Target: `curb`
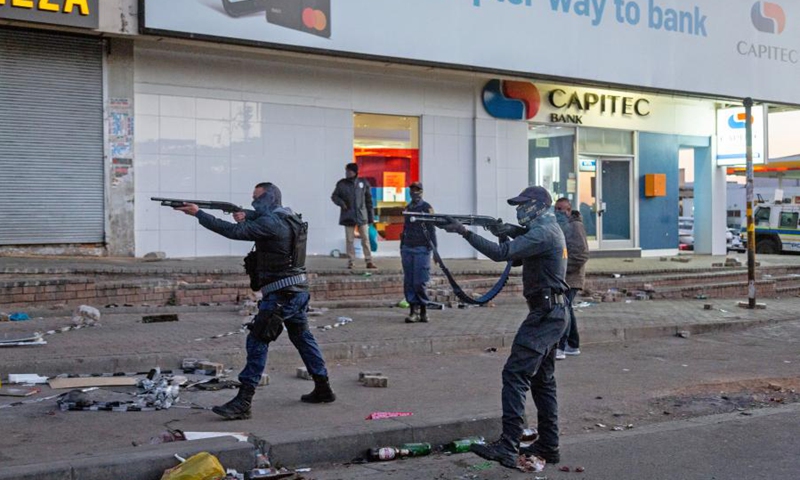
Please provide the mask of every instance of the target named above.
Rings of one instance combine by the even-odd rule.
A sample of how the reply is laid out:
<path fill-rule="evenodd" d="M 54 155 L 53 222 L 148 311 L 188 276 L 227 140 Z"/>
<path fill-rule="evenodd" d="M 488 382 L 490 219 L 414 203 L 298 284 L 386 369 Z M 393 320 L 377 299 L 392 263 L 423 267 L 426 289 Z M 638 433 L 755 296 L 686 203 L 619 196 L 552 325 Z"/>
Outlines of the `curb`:
<path fill-rule="evenodd" d="M 371 425 L 363 426 L 362 431 L 354 432 L 350 428 L 313 438 L 271 443 L 268 436 L 264 437 L 269 446 L 269 457 L 273 464 L 289 465 L 298 467 L 326 463 L 345 463 L 357 458 L 363 458 L 366 451 L 371 448 L 414 442 L 427 442 L 435 446 L 448 443 L 455 439 L 473 436 L 482 436 L 487 439 L 499 436 L 501 432 L 501 414 L 497 413 L 468 419 L 454 419 L 447 421 L 415 421 L 413 417 L 381 420 L 380 426 Z"/>
<path fill-rule="evenodd" d="M 70 460 L 8 467 L 0 470 L 0 480 L 102 480 L 115 479 L 138 480 L 152 480 L 160 477 L 166 469 L 176 466 L 178 462 L 174 457 L 175 454 L 187 458 L 197 453 L 206 451 L 216 456 L 225 468 L 234 468 L 241 472 L 251 470 L 255 462 L 255 447 L 247 442 L 239 442 L 231 436 L 212 439 L 180 442 L 158 445 L 152 445 L 111 451 L 95 457 L 87 457 Z"/>

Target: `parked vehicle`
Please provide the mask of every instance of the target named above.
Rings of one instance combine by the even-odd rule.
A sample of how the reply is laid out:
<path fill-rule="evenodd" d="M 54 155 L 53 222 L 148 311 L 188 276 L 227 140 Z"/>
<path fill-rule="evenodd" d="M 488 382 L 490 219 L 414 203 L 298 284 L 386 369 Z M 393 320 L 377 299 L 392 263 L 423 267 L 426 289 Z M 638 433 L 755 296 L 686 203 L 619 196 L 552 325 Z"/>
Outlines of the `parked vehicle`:
<path fill-rule="evenodd" d="M 754 212 L 756 252 L 764 254 L 778 254 L 785 252 L 800 251 L 800 230 L 797 225 L 800 217 L 800 205 L 776 203 L 758 205 Z M 746 218 L 740 232 L 740 240 L 743 246 L 746 246 Z"/>

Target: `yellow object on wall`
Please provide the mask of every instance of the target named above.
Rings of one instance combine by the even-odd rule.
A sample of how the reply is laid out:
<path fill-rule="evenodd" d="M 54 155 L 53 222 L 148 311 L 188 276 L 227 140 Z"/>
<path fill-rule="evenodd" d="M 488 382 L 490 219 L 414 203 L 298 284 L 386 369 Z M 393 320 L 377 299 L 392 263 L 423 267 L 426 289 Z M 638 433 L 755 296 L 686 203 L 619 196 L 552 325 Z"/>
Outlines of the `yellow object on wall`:
<path fill-rule="evenodd" d="M 662 174 L 645 174 L 645 197 L 662 197 L 666 196 L 666 174 Z"/>

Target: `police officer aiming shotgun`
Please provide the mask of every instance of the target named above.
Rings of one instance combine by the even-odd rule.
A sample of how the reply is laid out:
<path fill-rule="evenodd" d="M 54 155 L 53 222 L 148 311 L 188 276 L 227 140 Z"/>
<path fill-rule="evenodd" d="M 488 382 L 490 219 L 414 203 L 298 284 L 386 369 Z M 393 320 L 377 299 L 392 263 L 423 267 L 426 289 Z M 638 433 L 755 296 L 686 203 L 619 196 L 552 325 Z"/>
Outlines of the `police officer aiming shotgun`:
<path fill-rule="evenodd" d="M 549 463 L 558 463 L 560 459 L 556 388 L 554 373 L 556 345 L 565 330 L 565 293 L 569 288 L 565 281 L 567 262 L 567 251 L 564 236 L 551 210 L 552 200 L 546 189 L 536 186 L 527 188 L 516 197 L 509 199 L 508 204 L 516 206 L 518 222 L 528 231 L 510 241 L 498 244 L 473 233 L 455 219 L 438 227 L 461 235 L 476 249 L 494 261 L 523 262 L 523 292 L 529 307 L 529 313 L 518 329 L 508 358 L 502 372 L 502 436 L 496 441 L 486 445 L 471 445 L 471 451 L 486 459 L 498 462 L 508 468 L 516 468 L 519 454 L 532 454 L 543 458 Z M 530 389 L 537 410 L 539 438 L 529 447 L 520 449 L 519 445 L 524 426 L 526 393 Z M 489 226 L 489 231 L 502 230 L 502 226 Z"/>
<path fill-rule="evenodd" d="M 332 403 L 336 398 L 329 384 L 326 365 L 318 345 L 308 326 L 307 313 L 310 297 L 305 265 L 306 253 L 307 224 L 289 208 L 282 206 L 281 193 L 276 185 L 266 182 L 257 184 L 253 192 L 253 209 L 234 213 L 235 223 L 224 221 L 201 210 L 196 204 L 188 203 L 173 208 L 197 218 L 202 226 L 229 239 L 255 242 L 254 249 L 245 259 L 245 267 L 250 279 L 250 286 L 255 291 L 260 290 L 263 296 L 257 314 L 248 326 L 250 331 L 246 340 L 247 363 L 239 375 L 240 387 L 236 397 L 222 406 L 213 407 L 213 412 L 229 420 L 250 418 L 252 398 L 266 366 L 269 343 L 277 339 L 285 327 L 292 342 L 314 380 L 315 386 L 312 392 L 301 397 L 301 401 L 311 403 Z"/>

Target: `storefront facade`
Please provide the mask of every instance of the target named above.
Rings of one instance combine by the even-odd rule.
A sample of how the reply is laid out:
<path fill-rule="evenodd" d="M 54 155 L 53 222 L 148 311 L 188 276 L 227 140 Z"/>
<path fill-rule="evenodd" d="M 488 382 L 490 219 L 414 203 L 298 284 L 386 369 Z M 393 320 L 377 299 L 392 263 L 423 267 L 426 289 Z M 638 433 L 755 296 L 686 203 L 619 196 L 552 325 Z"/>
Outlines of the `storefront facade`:
<path fill-rule="evenodd" d="M 178 257 L 244 254 L 249 245 L 224 239 L 150 200 L 152 196 L 222 200 L 246 206 L 254 184 L 269 180 L 282 187 L 285 202 L 310 221 L 309 254 L 325 255 L 344 248 L 344 236 L 330 195 L 347 162 L 355 161 L 373 189 L 380 256 L 397 256 L 408 184 L 423 181 L 426 199 L 440 212 L 486 214 L 512 221 L 516 214 L 504 201 L 532 183 L 544 185 L 556 197 L 568 197 L 584 217 L 593 250 L 631 255 L 660 255 L 678 252 L 678 156 L 689 153 L 695 164 L 694 212 L 698 253 L 725 253 L 725 170 L 716 165 L 719 112 L 749 96 L 770 104 L 800 104 L 800 95 L 790 80 L 800 67 L 791 45 L 800 35 L 786 20 L 799 6 L 763 9 L 761 3 L 741 0 L 725 5 L 703 0 L 689 8 L 678 0 L 616 4 L 595 11 L 557 6 L 552 2 L 431 2 L 424 0 L 373 2 L 369 0 L 283 2 L 126 0 L 104 12 L 93 34 L 102 36 L 100 102 L 102 185 L 87 185 L 85 191 L 102 192 L 100 231 L 80 227 L 87 236 L 74 242 L 101 242 L 108 254 L 141 256 L 154 250 Z M 439 246 L 446 257 L 472 257 L 476 253 L 460 239 L 443 235 Z M 76 208 L 82 216 L 92 216 L 92 208 Z M 547 37 L 549 48 L 522 47 L 539 44 Z"/>

